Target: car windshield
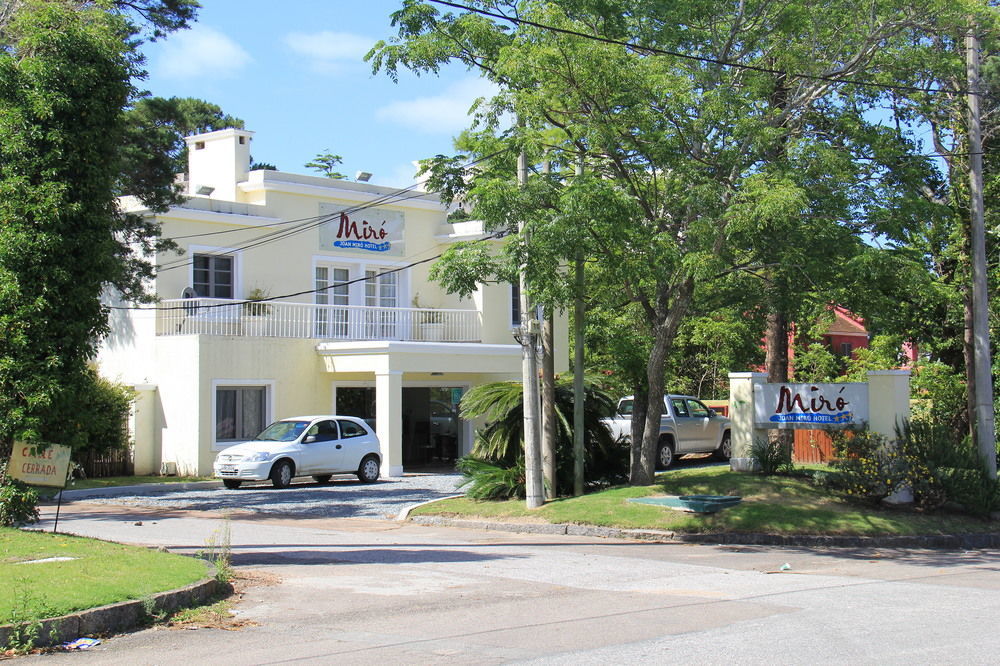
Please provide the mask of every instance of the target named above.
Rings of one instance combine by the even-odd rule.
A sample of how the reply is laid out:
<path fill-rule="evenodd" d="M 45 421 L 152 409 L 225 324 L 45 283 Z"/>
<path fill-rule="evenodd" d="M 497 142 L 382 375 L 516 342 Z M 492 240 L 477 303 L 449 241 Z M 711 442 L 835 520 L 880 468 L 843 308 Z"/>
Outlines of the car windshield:
<path fill-rule="evenodd" d="M 269 426 L 254 439 L 257 441 L 277 441 L 286 442 L 295 440 L 309 424 L 309 421 L 278 421 Z"/>

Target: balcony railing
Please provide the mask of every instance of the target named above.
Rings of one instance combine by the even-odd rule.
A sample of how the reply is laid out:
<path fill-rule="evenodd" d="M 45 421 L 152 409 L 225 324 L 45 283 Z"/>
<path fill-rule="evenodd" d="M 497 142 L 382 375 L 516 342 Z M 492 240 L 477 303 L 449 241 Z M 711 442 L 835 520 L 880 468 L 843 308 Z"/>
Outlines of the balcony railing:
<path fill-rule="evenodd" d="M 237 301 L 223 299 L 194 298 L 165 300 L 156 307 L 156 335 L 187 335 L 191 334 L 260 337 L 309 338 L 331 340 L 381 340 L 459 342 L 477 342 L 482 339 L 479 312 L 472 310 L 410 308 L 391 308 L 275 302 Z"/>

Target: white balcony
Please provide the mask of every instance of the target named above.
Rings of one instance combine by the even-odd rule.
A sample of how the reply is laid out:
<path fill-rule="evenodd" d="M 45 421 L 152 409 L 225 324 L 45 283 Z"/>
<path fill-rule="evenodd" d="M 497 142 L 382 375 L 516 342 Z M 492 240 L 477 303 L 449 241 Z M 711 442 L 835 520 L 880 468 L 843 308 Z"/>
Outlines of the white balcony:
<path fill-rule="evenodd" d="M 317 305 L 301 303 L 244 301 L 220 299 L 193 298 L 164 300 L 158 304 L 156 314 L 156 335 L 208 335 L 262 337 L 307 338 L 330 340 L 378 340 L 456 342 L 481 342 L 481 313 L 473 310 L 411 308 L 386 308 L 359 306 Z"/>

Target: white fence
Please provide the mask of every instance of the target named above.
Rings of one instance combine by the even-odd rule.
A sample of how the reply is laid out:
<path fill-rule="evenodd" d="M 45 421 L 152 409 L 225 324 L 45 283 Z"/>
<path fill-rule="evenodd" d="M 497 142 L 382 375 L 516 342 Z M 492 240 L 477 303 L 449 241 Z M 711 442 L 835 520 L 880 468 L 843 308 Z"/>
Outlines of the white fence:
<path fill-rule="evenodd" d="M 413 308 L 389 308 L 274 302 L 236 301 L 222 299 L 194 298 L 162 300 L 157 306 L 156 335 L 220 335 L 262 337 L 308 338 L 344 340 L 384 340 L 462 342 L 479 342 L 481 338 L 481 325 L 478 311 Z"/>

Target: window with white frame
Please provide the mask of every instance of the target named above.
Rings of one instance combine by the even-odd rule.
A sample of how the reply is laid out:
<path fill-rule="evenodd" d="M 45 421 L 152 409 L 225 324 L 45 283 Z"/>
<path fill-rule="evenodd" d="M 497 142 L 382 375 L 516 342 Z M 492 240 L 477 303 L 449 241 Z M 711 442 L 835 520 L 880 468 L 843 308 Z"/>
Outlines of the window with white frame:
<path fill-rule="evenodd" d="M 233 299 L 234 295 L 234 257 L 227 255 L 195 254 L 193 258 L 193 288 L 199 297 L 208 298 Z"/>
<path fill-rule="evenodd" d="M 266 386 L 217 386 L 215 398 L 216 407 L 215 414 L 215 438 L 217 442 L 246 440 L 253 438 L 262 431 L 267 424 L 267 405 L 268 391 Z"/>
<path fill-rule="evenodd" d="M 396 335 L 398 292 L 397 273 L 375 268 L 365 270 L 365 306 L 379 309 L 366 312 L 366 336 L 370 339 L 394 339 Z"/>
<path fill-rule="evenodd" d="M 511 299 L 510 306 L 511 319 L 510 324 L 512 328 L 517 328 L 521 326 L 520 305 L 520 291 L 519 284 L 513 282 L 510 286 Z"/>
<path fill-rule="evenodd" d="M 349 303 L 349 270 L 346 268 L 318 265 L 315 268 L 314 284 L 315 290 L 315 304 L 322 306 L 332 305 L 345 307 L 321 307 L 316 309 L 315 328 L 316 337 L 346 337 L 348 333 L 348 311 L 346 307 Z"/>

